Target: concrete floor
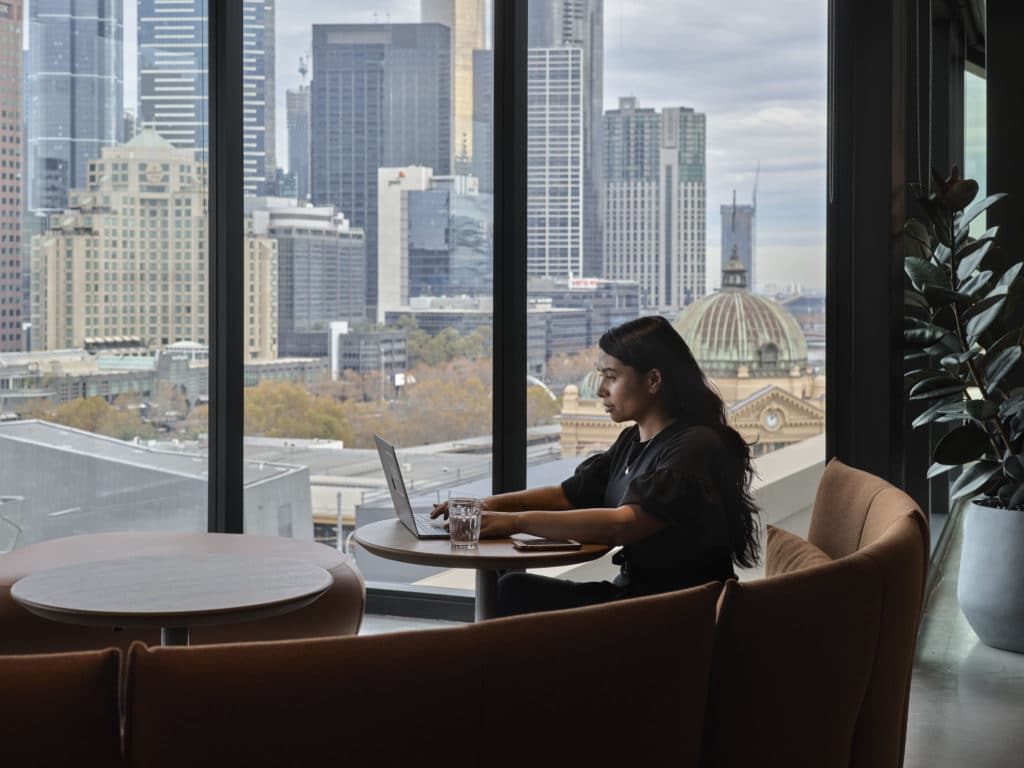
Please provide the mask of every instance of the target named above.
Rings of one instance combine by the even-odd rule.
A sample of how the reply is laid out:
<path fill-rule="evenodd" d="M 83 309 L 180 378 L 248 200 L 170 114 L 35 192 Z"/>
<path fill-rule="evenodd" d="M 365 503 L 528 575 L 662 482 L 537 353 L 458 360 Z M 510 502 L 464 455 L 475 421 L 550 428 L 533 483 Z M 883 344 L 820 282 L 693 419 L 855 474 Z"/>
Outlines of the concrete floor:
<path fill-rule="evenodd" d="M 956 595 L 962 528 L 962 515 L 954 531 L 935 586 L 927 601 L 923 615 L 912 682 L 905 768 L 995 768 L 1024 766 L 1024 655 L 993 649 L 982 645 L 959 609 Z"/>
<path fill-rule="evenodd" d="M 912 683 L 905 768 L 1024 768 L 1024 655 L 989 648 L 981 644 L 967 623 L 957 604 L 956 587 L 962 529 L 958 520 L 935 585 L 927 601 L 923 614 Z M 371 634 L 452 626 L 451 622 L 383 616 L 366 615 L 360 634 Z"/>

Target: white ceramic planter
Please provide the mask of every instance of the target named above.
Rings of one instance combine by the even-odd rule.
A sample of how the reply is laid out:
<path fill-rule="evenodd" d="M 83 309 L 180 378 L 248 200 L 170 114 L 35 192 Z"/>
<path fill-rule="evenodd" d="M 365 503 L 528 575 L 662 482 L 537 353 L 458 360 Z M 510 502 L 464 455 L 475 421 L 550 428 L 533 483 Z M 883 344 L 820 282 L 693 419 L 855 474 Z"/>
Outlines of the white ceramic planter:
<path fill-rule="evenodd" d="M 1024 511 L 980 506 L 972 502 L 966 507 L 958 586 L 958 598 L 961 609 L 971 626 L 983 643 L 989 646 L 1024 654 Z"/>

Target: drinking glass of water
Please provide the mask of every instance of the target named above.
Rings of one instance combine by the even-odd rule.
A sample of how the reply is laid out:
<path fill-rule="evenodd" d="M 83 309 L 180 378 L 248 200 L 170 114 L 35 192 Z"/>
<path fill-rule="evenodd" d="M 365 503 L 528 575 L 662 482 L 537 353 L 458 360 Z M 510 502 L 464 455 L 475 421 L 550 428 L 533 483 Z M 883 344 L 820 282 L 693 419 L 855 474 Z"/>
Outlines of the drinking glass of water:
<path fill-rule="evenodd" d="M 479 542 L 481 513 L 483 503 L 482 499 L 469 497 L 450 497 L 448 505 L 450 542 L 452 550 L 469 550 L 476 549 Z"/>

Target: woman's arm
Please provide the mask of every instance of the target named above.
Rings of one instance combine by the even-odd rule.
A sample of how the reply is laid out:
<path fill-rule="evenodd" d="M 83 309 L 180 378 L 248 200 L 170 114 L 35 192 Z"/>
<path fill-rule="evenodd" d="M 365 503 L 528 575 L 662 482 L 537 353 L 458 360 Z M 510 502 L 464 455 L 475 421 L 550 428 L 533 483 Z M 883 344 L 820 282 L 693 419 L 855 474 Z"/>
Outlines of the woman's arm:
<path fill-rule="evenodd" d="M 560 485 L 549 486 L 506 493 L 488 497 L 484 501 L 483 509 L 491 511 L 512 512 L 520 512 L 528 510 L 537 510 L 556 511 L 567 510 L 571 508 L 571 504 Z"/>
<path fill-rule="evenodd" d="M 545 511 L 505 512 L 483 512 L 481 523 L 481 537 L 507 537 L 515 533 L 524 533 L 547 538 L 571 538 L 582 542 L 615 546 L 630 544 L 652 535 L 667 525 L 665 521 L 646 512 L 639 505 L 629 504 L 614 508 L 598 508 L 553 512 Z"/>
<path fill-rule="evenodd" d="M 489 511 L 512 512 L 519 512 L 530 509 L 551 510 L 549 511 L 567 510 L 571 508 L 571 504 L 560 485 L 544 487 L 495 495 L 484 499 L 483 509 Z M 447 501 L 434 506 L 431 516 L 433 519 L 443 514 L 447 519 Z"/>

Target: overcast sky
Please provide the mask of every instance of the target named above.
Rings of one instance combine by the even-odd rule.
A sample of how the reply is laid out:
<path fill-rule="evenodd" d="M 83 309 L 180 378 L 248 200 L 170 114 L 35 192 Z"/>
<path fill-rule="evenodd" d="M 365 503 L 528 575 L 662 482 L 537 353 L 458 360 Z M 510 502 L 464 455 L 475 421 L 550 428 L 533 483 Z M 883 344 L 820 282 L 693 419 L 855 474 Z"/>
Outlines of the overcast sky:
<path fill-rule="evenodd" d="M 771 4 L 758 0 L 605 0 L 604 108 L 615 108 L 621 95 L 637 96 L 642 106 L 690 106 L 707 115 L 707 235 L 710 284 L 719 285 L 720 204 L 730 202 L 733 187 L 740 202 L 750 202 L 756 163 L 761 161 L 757 225 L 758 281 L 799 282 L 812 287 L 824 288 L 826 120 L 826 0 L 783 0 Z M 311 48 L 312 23 L 367 23 L 388 18 L 394 22 L 419 22 L 419 0 L 278 0 L 276 68 L 278 163 L 287 164 L 284 90 L 299 84 L 298 58 Z M 125 7 L 125 107 L 135 105 L 135 2 L 127 0 Z"/>

